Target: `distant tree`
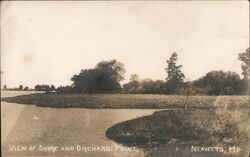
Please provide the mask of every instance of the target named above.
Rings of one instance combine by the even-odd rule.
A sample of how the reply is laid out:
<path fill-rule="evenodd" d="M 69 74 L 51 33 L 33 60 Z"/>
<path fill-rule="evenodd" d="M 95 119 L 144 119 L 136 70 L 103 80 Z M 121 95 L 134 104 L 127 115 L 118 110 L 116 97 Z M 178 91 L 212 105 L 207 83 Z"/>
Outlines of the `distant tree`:
<path fill-rule="evenodd" d="M 120 81 L 124 80 L 124 76 L 125 72 L 124 64 L 115 60 L 110 60 L 112 61 L 103 61 L 97 64 L 95 68 L 93 69 L 89 69 L 81 70 L 80 74 L 76 75 L 74 75 L 71 79 L 73 82 L 73 86 L 77 92 L 90 93 L 113 93 L 120 92 L 122 88 L 121 89 Z"/>
<path fill-rule="evenodd" d="M 221 71 L 213 71 L 208 73 L 203 77 L 193 82 L 198 87 L 202 88 L 207 89 L 207 94 L 210 95 L 229 95 L 238 94 L 240 90 L 240 84 L 241 80 L 239 75 L 237 73 L 229 71 L 225 72 L 220 70 Z"/>
<path fill-rule="evenodd" d="M 41 90 L 44 91 L 48 92 L 49 90 L 50 92 L 50 86 L 48 85 L 42 84 L 41 86 Z"/>
<path fill-rule="evenodd" d="M 140 80 L 139 81 L 139 76 L 135 74 L 132 74 L 130 80 L 131 81 L 123 85 L 123 93 L 128 93 L 132 94 L 141 93 L 142 86 Z"/>
<path fill-rule="evenodd" d="M 75 93 L 78 91 L 74 90 L 76 89 L 71 86 L 59 86 L 56 90 L 57 93 Z"/>
<path fill-rule="evenodd" d="M 124 80 L 125 69 L 124 64 L 116 60 L 113 60 L 109 61 L 103 61 L 97 64 L 96 69 L 98 69 L 98 70 L 107 74 L 109 74 L 109 76 L 111 79 L 115 79 L 115 81 L 119 81 L 117 82 Z"/>
<path fill-rule="evenodd" d="M 139 76 L 136 74 L 132 74 L 130 78 L 131 83 L 132 82 L 135 81 L 139 82 L 140 80 L 139 81 Z"/>
<path fill-rule="evenodd" d="M 4 85 L 4 88 L 2 89 L 7 90 L 7 85 Z"/>
<path fill-rule="evenodd" d="M 187 99 L 189 95 L 207 95 L 208 91 L 209 88 L 207 87 L 196 86 L 198 85 L 194 84 L 198 81 L 196 80 L 192 81 L 190 81 L 184 82 L 183 87 L 178 90 L 178 94 L 185 95 L 187 96 Z"/>
<path fill-rule="evenodd" d="M 242 73 L 245 79 L 249 79 L 250 75 L 250 49 L 249 47 L 246 51 L 246 52 L 239 53 L 238 59 L 242 62 L 241 66 L 242 70 Z"/>
<path fill-rule="evenodd" d="M 18 89 L 19 90 L 23 90 L 23 85 L 20 85 Z"/>
<path fill-rule="evenodd" d="M 249 87 L 250 83 L 250 79 L 249 79 L 243 78 L 245 79 L 241 79 L 240 82 L 240 88 L 239 86 L 240 89 L 239 94 L 244 95 L 249 95 L 250 94 L 249 91 L 250 90 Z"/>
<path fill-rule="evenodd" d="M 123 93 L 136 94 L 163 94 L 164 92 L 164 88 L 165 82 L 161 80 L 155 80 L 155 81 L 149 78 L 148 78 L 141 80 L 139 79 L 138 75 L 133 75 L 135 74 L 131 75 L 130 82 L 127 83 L 123 85 Z"/>
<path fill-rule="evenodd" d="M 26 91 L 30 90 L 28 89 L 30 88 L 26 86 L 24 89 Z"/>
<path fill-rule="evenodd" d="M 51 90 L 51 86 L 45 84 L 39 85 L 39 84 L 34 87 L 35 91 L 50 91 Z M 54 87 L 53 86 L 52 84 L 52 87 L 53 88 L 56 88 Z"/>
<path fill-rule="evenodd" d="M 52 91 L 56 90 L 55 86 L 53 85 L 50 86 L 50 91 Z"/>
<path fill-rule="evenodd" d="M 167 73 L 167 76 L 166 81 L 167 81 L 166 85 L 167 93 L 174 93 L 178 91 L 178 90 L 183 84 L 185 76 L 181 70 L 182 66 L 183 65 L 176 65 L 176 62 L 178 58 L 178 56 L 176 52 L 174 52 L 171 56 L 169 60 L 167 60 L 167 68 L 165 69 Z"/>
<path fill-rule="evenodd" d="M 34 87 L 35 91 L 41 91 L 42 89 L 41 85 L 37 85 Z"/>
<path fill-rule="evenodd" d="M 142 93 L 147 94 L 159 94 L 163 93 L 163 90 L 165 85 L 164 81 L 160 80 L 153 81 L 152 79 L 144 79 L 146 80 L 142 80 Z"/>

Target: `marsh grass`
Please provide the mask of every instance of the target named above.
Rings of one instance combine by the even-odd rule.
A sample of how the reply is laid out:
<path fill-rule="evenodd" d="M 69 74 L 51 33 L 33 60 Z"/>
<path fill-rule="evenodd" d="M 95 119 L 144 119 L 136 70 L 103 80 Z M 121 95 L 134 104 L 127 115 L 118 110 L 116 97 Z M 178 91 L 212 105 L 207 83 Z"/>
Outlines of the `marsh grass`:
<path fill-rule="evenodd" d="M 131 109 L 158 109 L 181 108 L 186 108 L 184 107 L 199 109 L 212 109 L 220 107 L 237 108 L 248 108 L 248 96 L 220 96 L 220 99 L 218 101 L 218 96 L 189 96 L 187 103 L 186 100 L 186 96 L 170 95 L 172 96 L 162 95 L 138 94 L 31 94 L 33 95 L 28 95 L 6 98 L 2 98 L 2 102 L 3 101 L 22 104 L 33 104 L 42 107 L 72 108 L 111 108 L 115 109 L 116 108 L 120 109 L 124 108 Z"/>
<path fill-rule="evenodd" d="M 242 154 L 247 153 L 250 147 L 249 142 L 250 137 L 249 132 L 249 110 L 241 109 L 231 109 L 226 107 L 214 109 L 206 110 L 195 109 L 189 110 L 180 109 L 178 110 L 170 110 L 158 111 L 151 115 L 131 120 L 117 124 L 109 128 L 106 132 L 107 137 L 119 143 L 129 146 L 134 146 L 146 149 L 158 148 L 161 147 L 170 148 L 179 147 L 190 148 L 191 145 L 206 146 L 215 146 L 222 147 L 226 149 L 231 146 L 237 146 L 242 148 Z"/>

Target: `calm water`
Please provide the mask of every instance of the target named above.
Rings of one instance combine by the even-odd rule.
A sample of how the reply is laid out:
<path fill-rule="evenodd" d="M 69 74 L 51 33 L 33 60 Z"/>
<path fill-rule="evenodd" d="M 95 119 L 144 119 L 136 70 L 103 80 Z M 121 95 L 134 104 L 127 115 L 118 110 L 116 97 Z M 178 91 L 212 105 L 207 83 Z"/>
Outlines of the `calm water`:
<path fill-rule="evenodd" d="M 2 151 L 3 156 L 46 156 L 63 156 L 106 157 L 140 157 L 145 155 L 142 150 L 133 151 L 122 151 L 127 148 L 122 147 L 114 142 L 106 138 L 105 131 L 111 126 L 117 123 L 138 117 L 151 114 L 157 110 L 139 109 L 61 109 L 37 107 L 33 105 L 18 104 L 1 102 L 2 112 L 1 111 L 2 123 Z M 112 149 L 112 151 L 103 152 L 97 151 L 91 151 L 86 153 L 85 151 L 76 151 L 76 145 L 83 147 L 106 147 Z M 39 145 L 42 145 L 42 147 L 51 146 L 50 148 L 58 146 L 59 150 L 63 146 L 72 146 L 75 150 L 71 151 L 64 151 L 58 150 L 53 153 L 53 151 L 45 150 L 38 150 Z M 11 151 L 10 146 L 32 146 L 36 146 L 35 151 L 25 151 L 27 150 L 19 151 Z M 33 93 L 31 92 L 16 92 L 5 91 L 1 93 L 2 97 L 6 97 Z"/>

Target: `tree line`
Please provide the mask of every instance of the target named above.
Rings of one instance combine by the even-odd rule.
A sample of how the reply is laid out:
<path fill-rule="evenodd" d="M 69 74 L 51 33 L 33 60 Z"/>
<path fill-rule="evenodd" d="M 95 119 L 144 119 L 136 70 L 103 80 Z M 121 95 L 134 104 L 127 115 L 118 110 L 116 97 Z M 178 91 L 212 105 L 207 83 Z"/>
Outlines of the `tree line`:
<path fill-rule="evenodd" d="M 139 79 L 139 76 L 135 74 L 131 75 L 130 81 L 122 86 L 120 82 L 124 80 L 125 68 L 124 64 L 116 60 L 107 61 L 103 61 L 99 63 L 92 69 L 85 69 L 81 70 L 79 74 L 75 74 L 70 80 L 74 83 L 70 86 L 60 86 L 55 90 L 59 93 L 117 93 L 140 94 L 186 94 L 197 95 L 195 94 L 204 95 L 237 95 L 248 94 L 249 90 L 248 86 L 250 70 L 249 69 L 249 53 L 250 55 L 249 48 L 244 52 L 239 54 L 238 58 L 241 62 L 242 73 L 244 77 L 242 80 L 237 72 L 227 71 L 221 71 L 223 70 L 209 72 L 204 76 L 196 80 L 192 81 L 185 81 L 185 74 L 181 70 L 183 65 L 177 65 L 178 55 L 176 52 L 172 53 L 169 59 L 166 61 L 167 65 L 165 69 L 167 75 L 165 80 Z"/>
<path fill-rule="evenodd" d="M 57 90 L 55 89 L 57 88 L 53 85 L 40 84 L 36 85 L 35 84 L 34 88 L 31 88 L 27 86 L 24 87 L 23 85 L 19 85 L 18 87 L 10 88 L 7 87 L 7 85 L 4 85 L 3 90 L 7 90 L 22 91 L 44 91 L 49 92 Z"/>
<path fill-rule="evenodd" d="M 22 85 L 16 88 L 8 88 L 4 84 L 4 90 L 25 90 L 46 91 L 46 93 L 54 92 L 61 93 L 115 93 L 138 94 L 169 94 L 202 95 L 238 95 L 249 94 L 249 86 L 250 80 L 249 76 L 250 72 L 249 64 L 250 60 L 249 58 L 250 52 L 249 47 L 246 51 L 238 54 L 238 58 L 241 63 L 242 75 L 245 76 L 241 79 L 239 74 L 235 72 L 218 70 L 219 71 L 210 71 L 202 77 L 192 81 L 185 81 L 185 74 L 181 70 L 183 65 L 177 65 L 178 55 L 176 52 L 172 53 L 170 57 L 166 62 L 166 69 L 165 67 L 166 76 L 165 80 L 153 80 L 149 78 L 141 80 L 137 74 L 132 74 L 128 83 L 121 85 L 121 81 L 123 81 L 126 70 L 124 64 L 116 60 L 104 61 L 100 62 L 92 69 L 82 69 L 79 74 L 72 75 L 71 81 L 74 83 L 69 86 L 60 86 L 57 88 L 53 85 L 40 84 L 36 85 L 33 89 Z"/>

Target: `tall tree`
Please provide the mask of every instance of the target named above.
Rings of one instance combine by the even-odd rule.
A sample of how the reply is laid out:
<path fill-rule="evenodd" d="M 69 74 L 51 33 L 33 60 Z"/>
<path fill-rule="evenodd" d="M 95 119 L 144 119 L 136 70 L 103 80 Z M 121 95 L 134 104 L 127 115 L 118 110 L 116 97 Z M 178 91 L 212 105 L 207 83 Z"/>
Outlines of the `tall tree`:
<path fill-rule="evenodd" d="M 242 62 L 241 66 L 242 70 L 242 73 L 245 79 L 249 79 L 250 77 L 250 49 L 249 47 L 246 51 L 246 52 L 239 53 L 238 59 Z"/>
<path fill-rule="evenodd" d="M 93 69 L 89 69 L 81 70 L 80 74 L 76 75 L 74 75 L 71 79 L 73 82 L 73 86 L 76 92 L 91 93 L 113 93 L 121 91 L 121 87 L 120 83 L 124 78 L 125 71 L 124 64 L 115 60 L 110 60 L 112 61 L 103 61 L 97 64 L 97 66 Z"/>
<path fill-rule="evenodd" d="M 23 90 L 23 85 L 20 85 L 18 89 L 19 90 Z"/>
<path fill-rule="evenodd" d="M 177 65 L 176 63 L 178 59 L 178 55 L 175 51 L 171 56 L 169 60 L 167 60 L 167 68 L 165 69 L 167 73 L 167 79 L 166 77 L 167 85 L 166 83 L 167 87 L 168 92 L 173 93 L 171 92 L 175 92 L 180 88 L 184 81 L 185 76 L 183 72 L 181 71 L 182 65 Z"/>

